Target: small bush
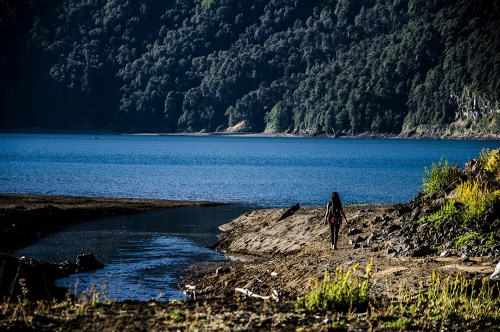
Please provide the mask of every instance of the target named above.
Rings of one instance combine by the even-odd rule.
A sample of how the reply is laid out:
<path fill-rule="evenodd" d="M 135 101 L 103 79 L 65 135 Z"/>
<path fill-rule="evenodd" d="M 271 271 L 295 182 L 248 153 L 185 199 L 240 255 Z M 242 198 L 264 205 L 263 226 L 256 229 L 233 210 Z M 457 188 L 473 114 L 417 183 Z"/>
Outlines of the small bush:
<path fill-rule="evenodd" d="M 437 164 L 433 162 L 430 171 L 426 166 L 425 168 L 426 178 L 422 178 L 422 183 L 421 192 L 426 196 L 430 196 L 438 192 L 439 188 L 445 188 L 453 182 L 459 178 L 460 172 L 458 166 L 452 167 L 442 156 L 440 160 Z"/>
<path fill-rule="evenodd" d="M 437 229 L 441 222 L 445 220 L 451 216 L 457 213 L 458 211 L 455 206 L 455 201 L 454 199 L 450 199 L 437 211 L 429 215 L 424 217 L 419 220 L 420 223 L 428 222 L 432 224 Z"/>
<path fill-rule="evenodd" d="M 488 189 L 486 184 L 480 183 L 482 182 L 474 178 L 474 180 L 465 182 L 457 186 L 456 197 L 456 201 L 463 204 L 464 208 L 461 212 L 461 219 L 465 222 L 469 222 L 473 218 L 483 212 L 486 208 L 500 197 L 500 192 L 496 191 L 492 192 Z"/>
<path fill-rule="evenodd" d="M 357 269 L 358 265 L 357 263 L 344 274 L 342 266 L 336 269 L 333 279 L 331 273 L 325 270 L 323 282 L 320 284 L 317 278 L 314 285 L 304 297 L 299 298 L 296 304 L 297 308 L 302 307 L 311 310 L 331 309 L 342 310 L 351 309 L 367 305 L 369 298 L 369 282 L 371 275 L 372 266 L 371 262 L 367 266 L 364 280 L 360 282 L 359 278 L 353 275 Z"/>
<path fill-rule="evenodd" d="M 454 242 L 454 244 L 458 247 L 460 247 L 470 245 L 474 243 L 477 239 L 478 241 L 482 238 L 480 234 L 476 232 L 470 232 L 472 233 L 463 236 L 457 237 Z"/>
<path fill-rule="evenodd" d="M 484 167 L 487 172 L 496 174 L 496 178 L 499 179 L 500 175 L 500 149 L 493 150 L 491 151 L 488 149 L 483 149 L 480 154 L 480 157 L 478 158 L 478 162 Z"/>

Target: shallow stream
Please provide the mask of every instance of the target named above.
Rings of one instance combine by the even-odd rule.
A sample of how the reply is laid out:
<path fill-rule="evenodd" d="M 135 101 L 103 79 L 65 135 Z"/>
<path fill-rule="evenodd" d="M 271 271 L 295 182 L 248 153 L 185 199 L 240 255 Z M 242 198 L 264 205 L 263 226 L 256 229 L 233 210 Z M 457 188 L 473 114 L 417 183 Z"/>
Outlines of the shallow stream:
<path fill-rule="evenodd" d="M 175 299 L 183 299 L 184 295 L 177 286 L 189 265 L 197 262 L 221 260 L 225 259 L 223 255 L 208 248 L 217 241 L 218 226 L 232 220 L 247 211 L 246 207 L 235 205 L 214 207 L 185 207 L 168 210 L 100 219 L 71 226 L 58 233 L 43 238 L 37 243 L 15 253 L 16 256 L 24 256 L 47 261 L 60 262 L 67 260 L 75 261 L 76 255 L 87 252 L 93 253 L 99 261 L 105 264 L 105 269 L 76 274 L 58 281 L 58 285 L 66 287 L 75 295 L 82 296 L 83 292 L 91 292 L 94 283 L 97 290 L 103 295 L 103 285 L 107 284 L 107 299 L 122 300 L 128 299 L 145 300 L 156 298 L 160 300 Z"/>

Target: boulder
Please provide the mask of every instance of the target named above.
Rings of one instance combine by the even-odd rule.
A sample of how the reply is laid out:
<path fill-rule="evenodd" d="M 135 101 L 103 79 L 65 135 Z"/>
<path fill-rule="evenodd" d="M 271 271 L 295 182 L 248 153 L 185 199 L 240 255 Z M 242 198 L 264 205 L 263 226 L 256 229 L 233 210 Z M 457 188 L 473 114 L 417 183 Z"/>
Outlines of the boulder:
<path fill-rule="evenodd" d="M 396 250 L 391 247 L 387 247 L 385 251 L 384 252 L 385 255 L 390 255 L 396 253 Z"/>
<path fill-rule="evenodd" d="M 428 246 L 418 246 L 418 247 L 411 251 L 410 256 L 413 257 L 420 257 L 432 254 L 433 252 L 433 250 Z"/>
<path fill-rule="evenodd" d="M 81 254 L 76 257 L 76 273 L 80 272 L 92 270 L 100 269 L 104 268 L 104 265 L 98 261 L 92 253 L 83 253 L 85 254 Z"/>
<path fill-rule="evenodd" d="M 444 250 L 446 251 L 442 251 L 440 254 L 440 257 L 448 257 L 452 256 L 452 252 L 448 250 Z"/>

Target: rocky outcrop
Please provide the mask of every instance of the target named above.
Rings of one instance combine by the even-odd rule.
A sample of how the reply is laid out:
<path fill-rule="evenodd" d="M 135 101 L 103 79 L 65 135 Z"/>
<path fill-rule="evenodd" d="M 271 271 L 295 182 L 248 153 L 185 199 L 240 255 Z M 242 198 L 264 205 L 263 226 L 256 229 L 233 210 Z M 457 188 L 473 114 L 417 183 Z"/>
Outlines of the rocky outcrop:
<path fill-rule="evenodd" d="M 380 238 L 382 242 L 391 241 L 394 252 L 390 252 L 394 256 L 406 256 L 417 257 L 430 254 L 439 254 L 446 251 L 446 256 L 486 257 L 492 260 L 500 259 L 500 200 L 496 200 L 480 214 L 474 217 L 469 222 L 464 222 L 457 213 L 442 217 L 435 221 L 428 219 L 431 215 L 441 209 L 448 198 L 453 197 L 458 184 L 463 183 L 471 179 L 479 180 L 483 183 L 487 183 L 491 192 L 500 189 L 500 183 L 495 175 L 486 171 L 476 160 L 470 160 L 456 181 L 449 185 L 439 189 L 438 193 L 431 196 L 420 195 L 407 204 L 399 205 L 395 210 L 376 217 L 373 221 L 380 229 Z M 464 206 L 455 201 L 455 207 L 459 212 Z"/>

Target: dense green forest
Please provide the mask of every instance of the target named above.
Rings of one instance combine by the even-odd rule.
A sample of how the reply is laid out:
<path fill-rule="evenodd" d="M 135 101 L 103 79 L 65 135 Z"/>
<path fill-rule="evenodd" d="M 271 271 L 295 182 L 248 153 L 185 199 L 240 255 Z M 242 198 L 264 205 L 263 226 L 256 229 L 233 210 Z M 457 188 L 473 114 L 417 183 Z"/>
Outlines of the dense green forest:
<path fill-rule="evenodd" d="M 0 0 L 0 126 L 22 128 L 36 127 L 57 128 L 104 128 L 115 131 L 215 131 L 245 121 L 247 131 L 325 134 L 374 132 L 385 133 L 446 131 L 452 128 L 478 126 L 489 132 L 500 132 L 500 0 L 170 0 Z"/>

